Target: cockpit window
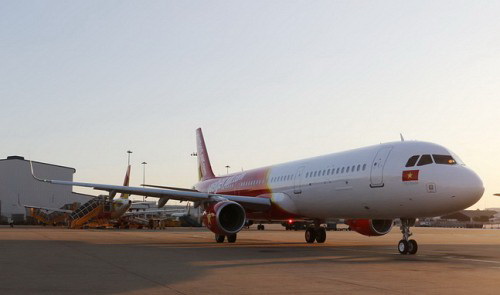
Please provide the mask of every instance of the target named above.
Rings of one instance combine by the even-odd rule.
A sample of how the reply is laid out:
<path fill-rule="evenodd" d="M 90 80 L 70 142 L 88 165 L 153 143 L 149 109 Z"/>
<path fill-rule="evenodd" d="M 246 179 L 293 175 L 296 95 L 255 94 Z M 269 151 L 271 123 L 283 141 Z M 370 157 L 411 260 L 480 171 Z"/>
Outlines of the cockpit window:
<path fill-rule="evenodd" d="M 427 154 L 424 155 L 423 154 L 418 162 L 417 166 L 421 166 L 426 165 L 434 163 L 433 162 L 431 155 Z"/>
<path fill-rule="evenodd" d="M 406 167 L 411 167 L 415 165 L 419 157 L 419 155 L 415 155 L 411 157 L 410 157 L 407 162 L 405 166 Z"/>
<path fill-rule="evenodd" d="M 455 165 L 458 163 L 453 159 L 454 158 L 450 155 L 439 155 L 433 154 L 434 162 L 437 164 Z"/>
<path fill-rule="evenodd" d="M 449 149 L 448 151 L 453 158 L 459 166 L 460 165 L 465 166 L 465 164 L 460 158 L 460 157 L 451 151 Z"/>

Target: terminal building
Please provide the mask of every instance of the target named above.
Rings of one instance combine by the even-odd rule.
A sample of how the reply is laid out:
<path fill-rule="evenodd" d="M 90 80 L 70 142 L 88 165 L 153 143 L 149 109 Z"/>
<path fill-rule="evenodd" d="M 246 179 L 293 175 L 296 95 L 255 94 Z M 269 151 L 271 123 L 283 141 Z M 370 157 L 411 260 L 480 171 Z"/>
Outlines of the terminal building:
<path fill-rule="evenodd" d="M 91 196 L 83 194 L 76 193 L 72 191 L 72 186 L 54 185 L 40 182 L 34 179 L 31 174 L 30 162 L 19 156 L 12 156 L 0 160 L 0 222 L 4 223 L 11 220 L 15 223 L 22 223 L 26 222 L 28 213 L 24 205 L 54 208 L 60 208 L 67 204 L 87 202 Z M 73 176 L 77 169 L 58 165 L 37 162 L 33 162 L 33 167 L 37 176 L 41 178 L 73 181 Z"/>

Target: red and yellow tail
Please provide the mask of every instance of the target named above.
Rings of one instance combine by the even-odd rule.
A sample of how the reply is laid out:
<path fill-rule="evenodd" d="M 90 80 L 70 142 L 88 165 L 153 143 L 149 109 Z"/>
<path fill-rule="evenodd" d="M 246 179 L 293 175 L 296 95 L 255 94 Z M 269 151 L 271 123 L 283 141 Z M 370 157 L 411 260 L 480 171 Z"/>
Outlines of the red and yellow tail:
<path fill-rule="evenodd" d="M 212 170 L 205 143 L 203 135 L 201 128 L 196 129 L 197 150 L 198 166 L 199 180 L 202 181 L 209 179 L 216 178 Z"/>
<path fill-rule="evenodd" d="M 129 186 L 130 176 L 131 167 L 129 164 L 127 170 L 124 180 L 124 182 L 123 186 Z M 128 199 L 130 195 L 128 194 L 122 193 L 120 196 L 121 199 Z"/>

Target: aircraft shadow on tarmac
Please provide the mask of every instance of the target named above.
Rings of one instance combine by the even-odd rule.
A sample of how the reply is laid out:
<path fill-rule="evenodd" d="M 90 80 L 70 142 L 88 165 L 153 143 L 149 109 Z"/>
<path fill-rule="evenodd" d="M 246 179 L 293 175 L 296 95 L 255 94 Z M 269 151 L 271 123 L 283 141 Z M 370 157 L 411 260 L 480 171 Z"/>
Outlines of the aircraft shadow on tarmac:
<path fill-rule="evenodd" d="M 364 268 L 403 269 L 409 266 L 414 269 L 440 268 L 445 270 L 482 268 L 490 265 L 486 262 L 495 263 L 499 258 L 486 255 L 458 254 L 462 251 L 466 253 L 474 246 L 474 253 L 489 253 L 495 249 L 494 245 L 483 246 L 477 245 L 454 245 L 452 250 L 448 245 L 425 245 L 421 254 L 412 256 L 403 256 L 395 253 L 393 247 L 383 246 L 358 246 L 350 247 L 325 245 L 311 247 L 298 243 L 253 243 L 248 241 L 238 245 L 218 244 L 202 242 L 179 243 L 98 244 L 83 242 L 57 240 L 47 241 L 3 240 L 0 246 L 0 265 L 6 270 L 0 278 L 0 294 L 49 292 L 54 293 L 95 293 L 106 294 L 135 291 L 140 292 L 159 288 L 166 293 L 182 293 L 177 289 L 179 285 L 187 285 L 187 289 L 196 282 L 203 284 L 204 288 L 217 288 L 217 281 L 212 281 L 206 277 L 223 276 L 225 285 L 237 287 L 243 281 L 249 280 L 257 270 L 262 277 L 270 276 L 289 271 L 309 272 L 318 269 L 330 272 L 333 279 L 341 271 L 355 272 Z M 293 291 L 291 284 L 280 289 Z M 493 266 L 500 267 L 499 263 Z"/>

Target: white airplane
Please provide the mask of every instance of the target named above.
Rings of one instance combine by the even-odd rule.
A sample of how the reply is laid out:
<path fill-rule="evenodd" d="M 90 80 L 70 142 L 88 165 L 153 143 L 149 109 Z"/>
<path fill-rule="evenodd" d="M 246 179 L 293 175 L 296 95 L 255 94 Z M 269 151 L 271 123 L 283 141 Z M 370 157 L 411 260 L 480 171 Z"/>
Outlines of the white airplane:
<path fill-rule="evenodd" d="M 386 234 L 391 230 L 394 219 L 400 219 L 403 238 L 397 243 L 400 254 L 415 254 L 418 248 L 417 241 L 410 239 L 410 228 L 418 217 L 433 217 L 465 209 L 478 201 L 484 192 L 483 183 L 476 173 L 464 165 L 459 158 L 446 148 L 436 144 L 416 141 L 404 141 L 381 144 L 247 171 L 216 177 L 212 170 L 201 129 L 197 129 L 197 152 L 200 180 L 195 186 L 195 191 L 175 188 L 163 189 L 38 179 L 47 183 L 88 187 L 114 194 L 118 192 L 160 198 L 159 203 L 165 204 L 169 199 L 193 202 L 204 209 L 202 220 L 205 226 L 215 233 L 216 242 L 223 242 L 226 238 L 231 243 L 236 241 L 237 233 L 244 227 L 246 220 L 312 220 L 314 225 L 306 229 L 305 238 L 308 243 L 323 243 L 326 239 L 326 231 L 321 225 L 326 219 L 335 218 L 346 219 L 352 230 L 368 236 L 378 236 Z"/>

